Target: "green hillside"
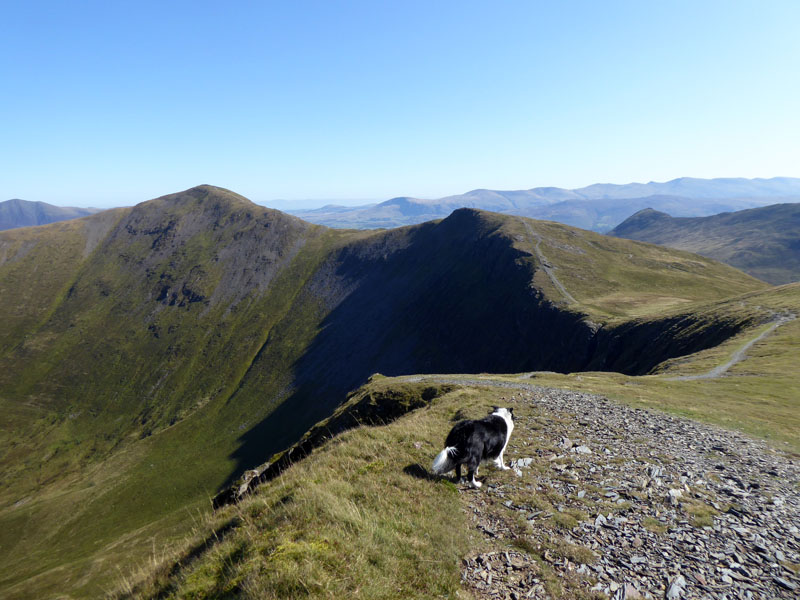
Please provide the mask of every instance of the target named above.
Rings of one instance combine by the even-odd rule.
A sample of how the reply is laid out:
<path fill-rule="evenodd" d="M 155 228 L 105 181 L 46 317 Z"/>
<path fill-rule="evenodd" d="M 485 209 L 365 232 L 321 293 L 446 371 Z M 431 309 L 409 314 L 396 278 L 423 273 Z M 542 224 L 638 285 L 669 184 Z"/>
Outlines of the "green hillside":
<path fill-rule="evenodd" d="M 202 186 L 141 204 L 64 223 L 0 233 L 0 408 L 5 416 L 0 424 L 0 548 L 6 558 L 0 568 L 0 589 L 4 597 L 94 596 L 112 586 L 116 567 L 146 558 L 152 539 L 182 538 L 191 521 L 208 508 L 208 499 L 248 470 L 297 441 L 313 424 L 330 416 L 348 394 L 374 374 L 609 370 L 635 375 L 651 371 L 666 360 L 712 347 L 765 318 L 760 312 L 692 313 L 692 307 L 768 287 L 732 268 L 688 253 L 606 237 L 556 224 L 463 209 L 443 220 L 389 231 L 365 232 L 327 229 L 257 205 L 225 189 Z"/>
<path fill-rule="evenodd" d="M 773 205 L 704 217 L 686 218 L 675 218 L 665 213 L 648 209 L 642 210 L 631 216 L 611 231 L 608 235 L 649 242 L 697 253 L 729 264 L 767 282 L 778 285 L 800 280 L 800 203 Z"/>

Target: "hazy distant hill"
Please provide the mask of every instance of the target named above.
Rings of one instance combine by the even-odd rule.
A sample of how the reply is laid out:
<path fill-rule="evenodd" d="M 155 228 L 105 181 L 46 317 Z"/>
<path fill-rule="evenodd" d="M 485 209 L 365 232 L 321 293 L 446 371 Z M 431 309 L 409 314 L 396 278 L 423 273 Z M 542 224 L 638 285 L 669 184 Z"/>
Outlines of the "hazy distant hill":
<path fill-rule="evenodd" d="M 42 225 L 87 216 L 99 212 L 100 209 L 67 207 L 54 206 L 43 202 L 35 202 L 16 199 L 0 202 L 0 231 L 15 228 Z"/>
<path fill-rule="evenodd" d="M 664 183 L 596 184 L 573 190 L 551 187 L 543 187 L 519 191 L 475 190 L 459 195 L 432 200 L 406 197 L 394 198 L 378 204 L 350 207 L 329 205 L 319 209 L 290 211 L 308 221 L 339 228 L 387 228 L 418 223 L 446 216 L 458 208 L 465 207 L 555 221 L 590 230 L 605 232 L 637 210 L 649 207 L 680 216 L 705 216 L 727 211 L 746 209 L 782 201 L 800 201 L 800 178 L 746 179 L 740 178 L 706 179 L 681 178 Z"/>
<path fill-rule="evenodd" d="M 558 224 L 469 209 L 457 210 L 445 219 L 386 231 L 345 231 L 326 228 L 259 206 L 228 190 L 204 185 L 127 208 L 109 210 L 81 219 L 0 232 L 0 507 L 0 595 L 4 598 L 97 597 L 114 582 L 116 565 L 148 560 L 156 537 L 181 536 L 212 495 L 243 472 L 296 442 L 310 426 L 330 416 L 350 391 L 375 374 L 605 370 L 644 374 L 663 361 L 717 345 L 753 321 L 750 313 L 721 318 L 691 311 L 698 301 L 711 302 L 768 286 L 725 264 L 678 250 L 615 238 Z"/>
<path fill-rule="evenodd" d="M 774 205 L 698 218 L 677 218 L 650 208 L 637 212 L 608 233 L 613 236 L 649 242 L 690 251 L 725 262 L 767 282 L 778 285 L 800 280 L 800 203 Z"/>

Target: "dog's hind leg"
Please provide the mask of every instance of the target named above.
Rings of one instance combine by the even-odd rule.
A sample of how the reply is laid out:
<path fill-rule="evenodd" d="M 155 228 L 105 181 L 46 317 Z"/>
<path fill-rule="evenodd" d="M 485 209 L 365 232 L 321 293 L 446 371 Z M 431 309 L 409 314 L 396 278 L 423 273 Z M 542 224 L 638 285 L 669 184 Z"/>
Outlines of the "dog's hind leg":
<path fill-rule="evenodd" d="M 462 465 L 463 464 L 459 463 L 455 466 L 455 482 L 458 483 L 462 480 Z"/>
<path fill-rule="evenodd" d="M 475 479 L 478 471 L 479 465 L 475 463 L 471 461 L 467 463 L 468 469 L 468 478 L 472 487 L 477 489 L 481 487 L 483 484 Z"/>

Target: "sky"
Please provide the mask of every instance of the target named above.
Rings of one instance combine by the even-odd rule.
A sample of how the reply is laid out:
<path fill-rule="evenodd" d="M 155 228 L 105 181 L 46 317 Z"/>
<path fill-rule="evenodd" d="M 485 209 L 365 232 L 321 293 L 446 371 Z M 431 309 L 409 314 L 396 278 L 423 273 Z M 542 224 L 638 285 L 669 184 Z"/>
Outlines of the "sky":
<path fill-rule="evenodd" d="M 36 2 L 0 2 L 0 201 L 15 198 L 75 206 L 120 207 L 206 183 L 231 189 L 257 202 L 285 209 L 380 200 L 403 195 L 432 199 L 477 188 L 522 189 L 543 186 L 574 188 L 600 182 L 664 181 L 679 177 L 800 177 L 800 3 L 795 0 L 719 1 L 438 1 L 292 2 L 114 1 Z"/>

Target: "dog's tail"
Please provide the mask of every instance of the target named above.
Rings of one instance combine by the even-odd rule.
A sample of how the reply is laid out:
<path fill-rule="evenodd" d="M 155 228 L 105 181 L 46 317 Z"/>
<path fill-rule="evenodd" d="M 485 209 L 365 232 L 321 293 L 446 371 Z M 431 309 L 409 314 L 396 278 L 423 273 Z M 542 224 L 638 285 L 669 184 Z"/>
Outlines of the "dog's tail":
<path fill-rule="evenodd" d="M 454 469 L 456 465 L 454 458 L 457 451 L 455 447 L 447 447 L 437 455 L 433 461 L 432 470 L 434 474 L 441 475 Z"/>

